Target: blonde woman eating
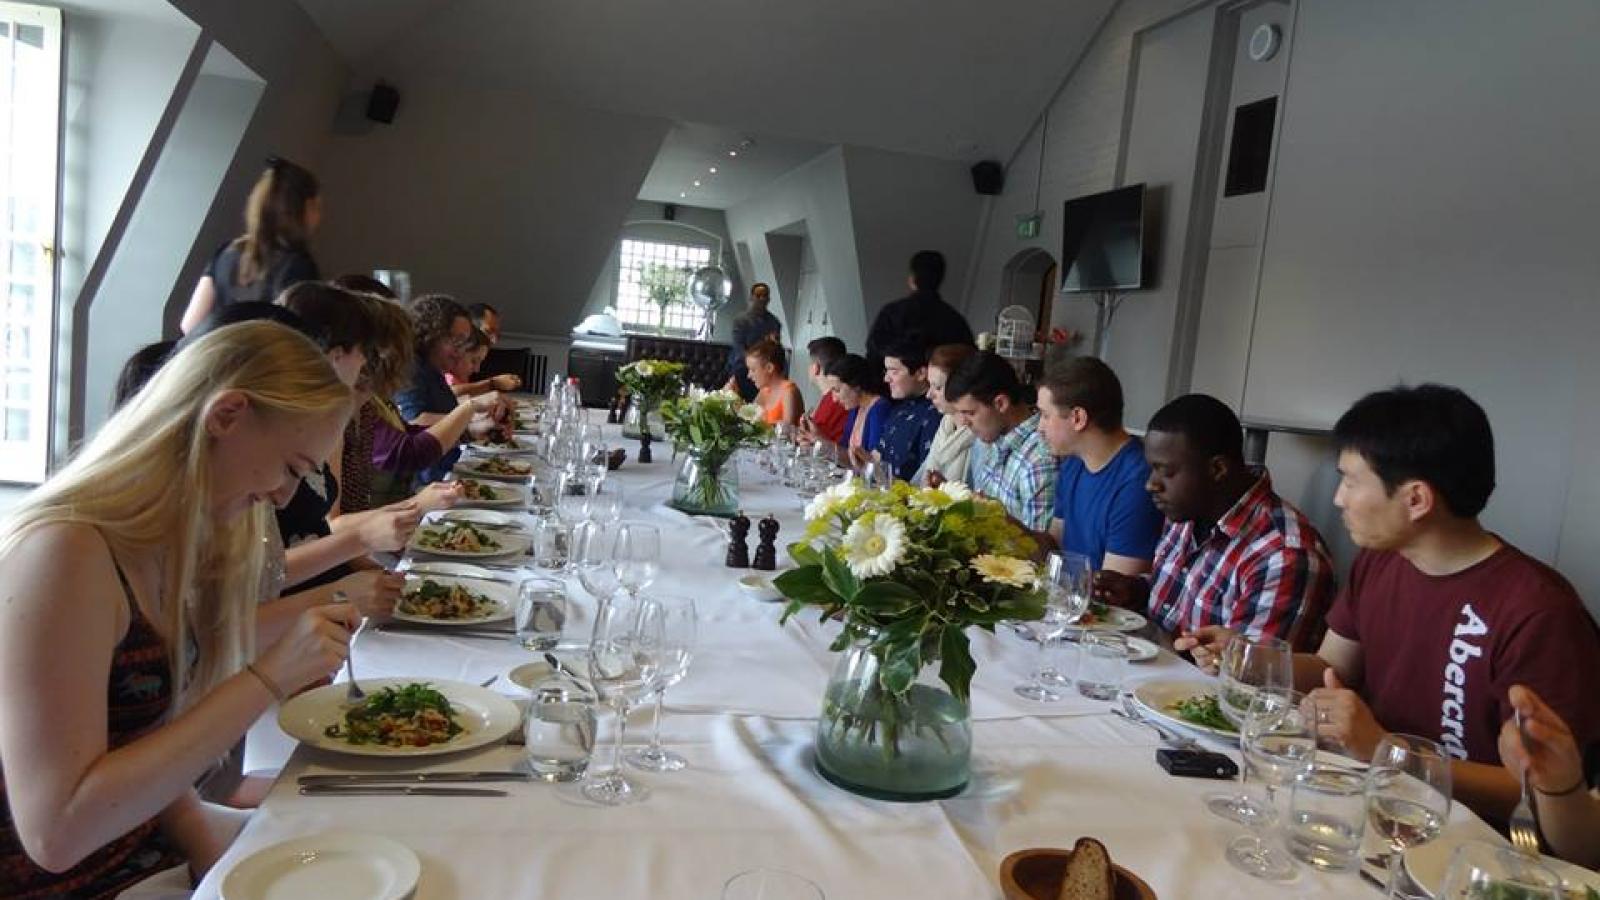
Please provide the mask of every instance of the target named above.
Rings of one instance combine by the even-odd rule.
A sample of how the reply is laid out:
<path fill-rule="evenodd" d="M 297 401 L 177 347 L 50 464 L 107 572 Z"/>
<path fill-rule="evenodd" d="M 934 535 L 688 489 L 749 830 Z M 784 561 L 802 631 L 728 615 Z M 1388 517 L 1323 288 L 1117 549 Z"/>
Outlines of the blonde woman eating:
<path fill-rule="evenodd" d="M 255 616 L 273 500 L 284 500 L 329 455 L 351 410 L 351 393 L 317 345 L 283 325 L 251 322 L 221 328 L 179 353 L 57 475 L 22 500 L 0 527 L 0 720 L 0 879 L 9 897 L 110 897 L 153 872 L 186 860 L 193 875 L 203 874 L 233 838 L 236 822 L 200 802 L 190 786 L 272 703 L 333 672 L 343 660 L 355 611 L 347 605 L 317 607 L 302 613 L 284 635 L 257 655 Z"/>

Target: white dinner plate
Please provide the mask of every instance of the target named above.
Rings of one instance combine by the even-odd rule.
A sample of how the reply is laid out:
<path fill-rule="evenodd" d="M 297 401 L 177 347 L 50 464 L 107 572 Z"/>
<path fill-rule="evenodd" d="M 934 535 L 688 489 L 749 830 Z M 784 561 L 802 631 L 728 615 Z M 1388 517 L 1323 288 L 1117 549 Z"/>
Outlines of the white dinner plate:
<path fill-rule="evenodd" d="M 1105 631 L 1128 632 L 1142 629 L 1147 623 L 1147 619 L 1142 615 L 1136 612 L 1118 607 L 1109 607 L 1103 619 L 1085 628 L 1075 626 L 1069 629 L 1069 633 L 1076 633 L 1084 631 Z"/>
<path fill-rule="evenodd" d="M 420 863 L 414 852 L 395 841 L 380 836 L 346 832 L 327 832 L 284 841 L 260 850 L 236 864 L 224 878 L 221 888 L 222 900 L 300 900 L 307 897 L 338 897 L 344 900 L 401 900 L 415 890 L 420 874 Z"/>
<path fill-rule="evenodd" d="M 1410 878 L 1430 896 L 1437 896 L 1441 889 L 1454 851 L 1464 840 L 1446 836 L 1423 845 L 1407 850 L 1403 858 L 1406 871 Z M 1546 855 L 1539 861 L 1564 880 L 1567 890 L 1581 893 L 1584 888 L 1592 888 L 1600 892 L 1600 874 Z"/>
<path fill-rule="evenodd" d="M 472 481 L 485 488 L 492 494 L 492 498 L 465 498 L 460 501 L 460 506 L 499 507 L 518 506 L 525 502 L 524 492 L 519 488 L 507 484 L 475 479 L 454 478 L 455 481 Z"/>
<path fill-rule="evenodd" d="M 457 550 L 428 545 L 423 543 L 429 536 L 441 533 L 450 526 L 448 522 L 419 527 L 414 533 L 408 546 L 411 550 L 430 555 L 461 558 L 491 558 L 523 554 L 528 550 L 530 541 L 526 535 L 511 532 L 482 530 L 485 540 L 494 542 L 480 550 Z"/>
<path fill-rule="evenodd" d="M 1170 705 L 1183 699 L 1197 695 L 1214 695 L 1216 688 L 1213 682 L 1185 679 L 1152 679 L 1137 684 L 1133 690 L 1134 698 L 1144 712 L 1165 724 L 1191 732 L 1229 742 L 1238 742 L 1237 732 L 1208 727 L 1187 721 L 1168 711 Z"/>
<path fill-rule="evenodd" d="M 425 521 L 429 524 L 440 522 L 469 522 L 499 529 L 520 527 L 519 520 L 510 514 L 485 509 L 465 508 L 457 508 L 430 514 Z"/>
<path fill-rule="evenodd" d="M 413 569 L 406 572 L 406 585 L 393 613 L 393 618 L 402 621 L 435 625 L 446 627 L 476 625 L 504 620 L 512 617 L 517 597 L 516 590 L 513 586 L 466 575 L 450 575 L 435 571 L 417 571 Z M 476 616 L 444 619 L 431 617 L 418 613 L 410 613 L 402 610 L 405 595 L 419 588 L 424 580 L 432 581 L 445 585 L 459 585 L 475 593 L 486 596 L 493 605 L 493 609 Z"/>
<path fill-rule="evenodd" d="M 353 744 L 325 735 L 325 728 L 341 723 L 349 705 L 346 683 L 336 683 L 311 690 L 293 697 L 279 709 L 279 725 L 288 735 L 309 746 L 351 755 L 385 757 L 415 757 L 441 755 L 481 747 L 501 740 L 521 725 L 521 714 L 511 700 L 498 693 L 469 683 L 421 678 L 384 678 L 380 679 L 361 679 L 359 683 L 369 696 L 383 687 L 425 682 L 448 698 L 463 731 L 447 741 L 424 747 L 395 747 L 367 744 Z"/>
<path fill-rule="evenodd" d="M 1151 641 L 1127 634 L 1126 639 L 1129 651 L 1129 662 L 1144 662 L 1155 658 L 1159 655 L 1160 649 L 1158 645 Z"/>
<path fill-rule="evenodd" d="M 535 442 L 525 438 L 521 438 L 513 434 L 511 441 L 508 445 L 495 445 L 480 443 L 471 443 L 467 445 L 467 449 L 476 454 L 492 456 L 497 455 L 509 455 L 530 454 L 535 452 L 537 447 Z"/>
<path fill-rule="evenodd" d="M 459 463 L 451 470 L 459 477 L 505 481 L 526 482 L 532 473 L 532 465 L 530 461 L 507 456 L 482 456 L 465 459 Z M 483 467 L 491 464 L 491 461 L 497 461 L 519 469 L 521 473 L 505 473 L 487 470 Z"/>

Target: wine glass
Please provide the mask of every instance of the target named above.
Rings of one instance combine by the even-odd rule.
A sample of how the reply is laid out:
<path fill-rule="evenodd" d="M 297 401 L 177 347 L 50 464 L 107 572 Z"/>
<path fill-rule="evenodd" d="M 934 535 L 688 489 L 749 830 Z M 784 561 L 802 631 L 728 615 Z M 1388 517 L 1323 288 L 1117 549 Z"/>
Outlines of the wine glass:
<path fill-rule="evenodd" d="M 816 884 L 797 874 L 769 868 L 758 868 L 736 874 L 724 886 L 721 900 L 824 900 L 825 894 Z"/>
<path fill-rule="evenodd" d="M 1537 859 L 1518 852 L 1512 847 L 1471 840 L 1462 844 L 1454 851 L 1437 900 L 1477 900 L 1481 898 L 1514 897 L 1520 900 L 1559 900 L 1563 895 L 1563 884 L 1561 878 Z"/>
<path fill-rule="evenodd" d="M 622 769 L 628 707 L 651 690 L 656 676 L 657 650 L 661 642 L 661 619 L 654 601 L 629 593 L 613 595 L 600 603 L 591 637 L 588 657 L 590 680 L 599 698 L 612 707 L 617 717 L 611 767 L 586 782 L 582 789 L 583 795 L 596 803 L 613 806 L 639 802 L 648 795 L 648 790 L 627 780 Z"/>
<path fill-rule="evenodd" d="M 1293 654 L 1290 645 L 1282 639 L 1237 635 L 1224 647 L 1219 666 L 1219 679 L 1216 697 L 1220 711 L 1236 728 L 1241 728 L 1253 697 L 1259 690 L 1287 691 L 1293 687 Z M 1213 793 L 1206 796 L 1207 808 L 1216 815 L 1247 826 L 1263 812 L 1246 792 L 1238 791 L 1229 793 Z"/>
<path fill-rule="evenodd" d="M 624 523 L 619 527 L 613 558 L 618 584 L 632 596 L 637 596 L 639 592 L 654 582 L 659 570 L 660 542 L 658 529 L 652 525 L 637 523 Z"/>
<path fill-rule="evenodd" d="M 1289 785 L 1315 761 L 1317 749 L 1315 715 L 1303 712 L 1300 707 L 1305 697 L 1297 692 L 1264 688 L 1254 693 L 1240 727 L 1240 747 L 1244 764 L 1241 782 L 1246 785 L 1252 773 L 1262 786 L 1264 797 L 1247 824 L 1253 833 L 1235 839 L 1227 846 L 1226 859 L 1237 868 L 1255 877 L 1273 881 L 1287 880 L 1294 875 L 1294 861 L 1277 843 L 1265 840 L 1268 829 L 1278 821 L 1276 790 Z"/>
<path fill-rule="evenodd" d="M 656 675 L 652 686 L 655 698 L 652 734 L 648 747 L 627 754 L 627 761 L 638 769 L 655 772 L 675 771 L 687 767 L 687 762 L 682 756 L 663 747 L 661 741 L 661 724 L 663 716 L 663 701 L 665 690 L 682 680 L 687 673 L 693 654 L 697 621 L 695 605 L 688 597 L 658 596 L 652 598 L 657 605 L 661 621 L 659 645 L 656 649 Z"/>
<path fill-rule="evenodd" d="M 603 601 L 616 592 L 618 584 L 614 566 L 613 555 L 618 529 L 615 525 L 602 521 L 590 520 L 579 525 L 574 533 L 570 555 L 571 564 L 576 571 L 583 588 L 598 600 Z"/>
<path fill-rule="evenodd" d="M 1068 626 L 1076 625 L 1091 605 L 1093 572 L 1090 560 L 1086 555 L 1069 551 L 1062 553 L 1051 553 L 1047 556 L 1041 583 L 1046 590 L 1066 592 Z M 1072 678 L 1052 665 L 1045 664 L 1034 675 L 1044 684 L 1068 687 L 1072 685 Z"/>
<path fill-rule="evenodd" d="M 1062 699 L 1062 694 L 1049 684 L 1045 678 L 1047 649 L 1050 642 L 1062 636 L 1081 616 L 1089 602 L 1089 582 L 1086 574 L 1087 560 L 1082 559 L 1082 568 L 1075 562 L 1069 563 L 1066 558 L 1077 554 L 1053 555 L 1047 560 L 1045 575 L 1041 578 L 1046 600 L 1043 615 L 1038 619 L 1019 623 L 1027 636 L 1039 644 L 1039 665 L 1028 681 L 1014 687 L 1015 692 L 1022 697 L 1040 702 L 1053 702 Z"/>
<path fill-rule="evenodd" d="M 592 490 L 590 495 L 589 516 L 591 521 L 615 523 L 621 515 L 623 502 L 623 490 L 620 484 L 613 482 L 592 483 Z"/>
<path fill-rule="evenodd" d="M 1398 882 L 1401 860 L 1406 849 L 1428 843 L 1439 836 L 1451 806 L 1451 759 L 1435 741 L 1411 735 L 1389 734 L 1380 741 L 1372 757 L 1365 788 L 1368 822 L 1388 844 L 1388 894 L 1393 896 Z"/>
<path fill-rule="evenodd" d="M 584 488 L 582 479 L 577 475 L 569 471 L 563 471 L 558 478 L 558 488 L 555 500 L 555 512 L 560 521 L 570 527 L 576 526 L 590 517 L 590 496 Z"/>

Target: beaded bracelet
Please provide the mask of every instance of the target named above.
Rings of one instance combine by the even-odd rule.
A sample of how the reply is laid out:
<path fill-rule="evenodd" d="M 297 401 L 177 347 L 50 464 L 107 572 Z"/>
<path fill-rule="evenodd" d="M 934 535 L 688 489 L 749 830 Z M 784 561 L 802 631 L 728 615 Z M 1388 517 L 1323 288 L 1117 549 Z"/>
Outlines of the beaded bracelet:
<path fill-rule="evenodd" d="M 245 669 L 257 678 L 278 703 L 282 703 L 286 698 L 285 694 L 279 689 L 277 685 L 268 678 L 252 663 L 245 663 Z"/>

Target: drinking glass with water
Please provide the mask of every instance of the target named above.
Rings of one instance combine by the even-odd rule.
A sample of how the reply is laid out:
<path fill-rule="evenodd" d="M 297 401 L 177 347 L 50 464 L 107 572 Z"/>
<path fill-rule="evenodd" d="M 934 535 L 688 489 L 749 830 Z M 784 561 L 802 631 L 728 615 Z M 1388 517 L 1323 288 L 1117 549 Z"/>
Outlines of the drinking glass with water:
<path fill-rule="evenodd" d="M 568 782 L 581 778 L 586 771 L 593 753 L 597 728 L 596 698 L 564 679 L 554 678 L 536 684 L 532 689 L 529 712 L 524 731 L 527 763 L 530 770 L 538 779 L 551 782 Z"/>
<path fill-rule="evenodd" d="M 1085 634 L 1079 642 L 1077 684 L 1079 694 L 1090 699 L 1102 701 L 1114 701 L 1119 696 L 1128 664 L 1129 648 L 1126 637 L 1120 633 L 1092 632 Z"/>
<path fill-rule="evenodd" d="M 517 640 L 524 648 L 541 652 L 553 649 L 560 643 L 568 612 L 568 600 L 564 583 L 551 578 L 528 578 L 521 583 L 515 618 Z"/>
<path fill-rule="evenodd" d="M 1360 773 L 1335 765 L 1314 762 L 1296 778 L 1291 794 L 1286 839 L 1290 853 L 1297 859 L 1320 871 L 1339 872 L 1354 869 L 1359 863 L 1359 854 L 1367 818 L 1365 804 L 1365 777 Z"/>

